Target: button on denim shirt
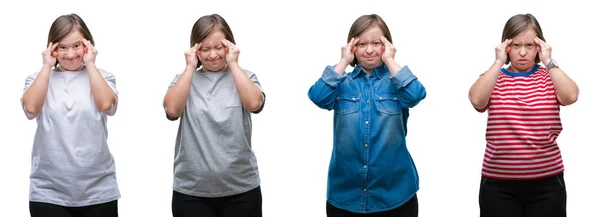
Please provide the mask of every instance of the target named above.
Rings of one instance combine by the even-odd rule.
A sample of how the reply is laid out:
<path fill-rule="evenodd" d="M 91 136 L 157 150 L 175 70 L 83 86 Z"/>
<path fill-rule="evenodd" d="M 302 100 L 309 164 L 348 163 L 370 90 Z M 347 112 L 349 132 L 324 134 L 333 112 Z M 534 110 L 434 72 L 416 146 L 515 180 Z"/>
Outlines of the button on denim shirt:
<path fill-rule="evenodd" d="M 419 180 L 416 168 L 406 146 L 405 138 L 407 130 L 408 109 L 415 106 L 427 95 L 423 86 L 412 73 L 406 65 L 396 74 L 392 77 L 387 66 L 383 65 L 372 70 L 369 77 L 358 65 L 352 71 L 341 76 L 333 70 L 335 66 L 326 66 L 321 78 L 311 87 L 308 93 L 309 97 L 318 107 L 329 110 L 334 110 L 334 130 L 333 149 L 329 167 L 327 189 L 327 201 L 332 205 L 341 209 L 357 213 L 369 213 L 385 211 L 399 207 L 415 196 L 419 186 Z"/>

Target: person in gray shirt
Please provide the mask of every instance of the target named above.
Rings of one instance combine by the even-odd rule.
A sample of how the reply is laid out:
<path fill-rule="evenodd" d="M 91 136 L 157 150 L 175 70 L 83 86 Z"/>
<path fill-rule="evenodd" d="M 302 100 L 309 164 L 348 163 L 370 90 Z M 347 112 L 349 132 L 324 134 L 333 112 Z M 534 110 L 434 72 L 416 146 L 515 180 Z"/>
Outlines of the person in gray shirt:
<path fill-rule="evenodd" d="M 190 39 L 190 49 L 185 52 L 186 66 L 182 74 L 178 74 L 169 86 L 164 99 L 164 108 L 169 121 L 181 118 L 175 146 L 172 212 L 175 217 L 186 216 L 251 217 L 262 216 L 262 200 L 259 175 L 256 158 L 251 148 L 251 134 L 252 130 L 251 113 L 259 113 L 264 106 L 265 96 L 256 75 L 252 72 L 241 68 L 238 64 L 239 49 L 236 45 L 231 29 L 223 18 L 217 14 L 200 17 L 193 26 Z"/>
<path fill-rule="evenodd" d="M 36 119 L 37 127 L 33 144 L 30 180 L 30 213 L 32 217 L 53 216 L 94 216 L 117 217 L 117 200 L 121 197 L 116 180 L 114 160 L 107 146 L 107 116 L 112 116 L 116 113 L 118 95 L 115 78 L 113 74 L 96 67 L 95 59 L 98 52 L 94 45 L 94 40 L 83 20 L 76 13 L 58 17 L 51 26 L 48 37 L 48 48 L 42 52 L 43 62 L 41 70 L 27 77 L 21 101 L 24 112 L 28 119 Z"/>

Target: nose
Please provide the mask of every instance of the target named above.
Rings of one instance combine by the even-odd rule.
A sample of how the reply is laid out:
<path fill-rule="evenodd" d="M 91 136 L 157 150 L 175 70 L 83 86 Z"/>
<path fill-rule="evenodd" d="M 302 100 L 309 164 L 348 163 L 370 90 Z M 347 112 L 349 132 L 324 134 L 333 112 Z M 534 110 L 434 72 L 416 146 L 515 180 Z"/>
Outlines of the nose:
<path fill-rule="evenodd" d="M 521 56 L 525 56 L 527 53 L 527 48 L 526 50 L 525 46 L 523 46 L 519 49 L 519 53 Z"/>
<path fill-rule="evenodd" d="M 373 45 L 372 45 L 370 42 L 367 46 L 366 52 L 369 53 L 375 52 L 373 51 L 375 50 Z"/>
<path fill-rule="evenodd" d="M 218 56 L 217 51 L 215 49 L 211 49 L 211 50 L 208 56 L 209 59 L 216 59 Z"/>
<path fill-rule="evenodd" d="M 74 57 L 76 53 L 74 49 L 73 48 L 69 48 L 67 52 L 66 58 L 67 57 L 69 59 L 73 58 Z"/>

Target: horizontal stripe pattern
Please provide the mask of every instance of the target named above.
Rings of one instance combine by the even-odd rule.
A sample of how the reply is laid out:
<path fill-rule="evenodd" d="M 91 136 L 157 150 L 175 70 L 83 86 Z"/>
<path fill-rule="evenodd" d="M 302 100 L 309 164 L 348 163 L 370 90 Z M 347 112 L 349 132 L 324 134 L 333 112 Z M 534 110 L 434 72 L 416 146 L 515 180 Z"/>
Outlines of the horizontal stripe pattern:
<path fill-rule="evenodd" d="M 486 133 L 486 139 L 487 143 L 483 162 L 482 175 L 491 178 L 514 180 L 522 180 L 543 178 L 557 174 L 564 170 L 561 153 L 556 141 L 562 129 L 559 104 L 556 98 L 555 89 L 552 83 L 550 76 L 545 68 L 539 67 L 536 72 L 528 76 L 511 76 L 503 73 L 498 77 L 496 85 L 491 95 L 488 110 L 488 117 Z"/>

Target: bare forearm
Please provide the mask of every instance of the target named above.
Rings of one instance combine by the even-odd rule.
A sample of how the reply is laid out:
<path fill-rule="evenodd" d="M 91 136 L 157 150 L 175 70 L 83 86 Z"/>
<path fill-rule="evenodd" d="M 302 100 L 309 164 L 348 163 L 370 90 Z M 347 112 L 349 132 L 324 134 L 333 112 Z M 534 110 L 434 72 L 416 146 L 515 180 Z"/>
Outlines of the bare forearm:
<path fill-rule="evenodd" d="M 174 117 L 179 117 L 183 112 L 185 108 L 185 105 L 189 96 L 194 70 L 192 67 L 186 67 L 186 68 L 173 87 L 169 90 L 165 96 L 163 105 L 168 115 Z"/>
<path fill-rule="evenodd" d="M 477 110 L 483 110 L 487 105 L 496 83 L 496 81 L 501 72 L 501 69 L 504 63 L 496 61 L 488 70 L 485 74 L 474 83 L 470 89 L 469 93 L 469 97 L 472 104 Z"/>
<path fill-rule="evenodd" d="M 554 67 L 548 70 L 553 84 L 556 90 L 556 95 L 559 102 L 563 105 L 568 105 L 572 104 L 578 100 L 579 89 L 576 83 L 561 69 L 557 67 Z"/>
<path fill-rule="evenodd" d="M 233 77 L 237 92 L 241 99 L 243 105 L 245 109 L 252 112 L 257 111 L 260 107 L 264 100 L 264 96 L 261 91 L 250 79 L 239 65 L 233 63 L 230 67 Z"/>
<path fill-rule="evenodd" d="M 107 83 L 102 75 L 93 63 L 87 63 L 86 66 L 88 70 L 88 74 L 89 78 L 91 92 L 94 99 L 94 102 L 97 108 L 101 112 L 105 112 L 109 111 L 112 106 L 116 103 L 116 97 L 115 93 L 112 89 Z"/>
<path fill-rule="evenodd" d="M 51 68 L 44 66 L 40 71 L 34 81 L 24 94 L 23 97 L 23 105 L 28 113 L 33 115 L 37 115 L 41 110 L 44 104 L 47 93 L 50 74 Z"/>

